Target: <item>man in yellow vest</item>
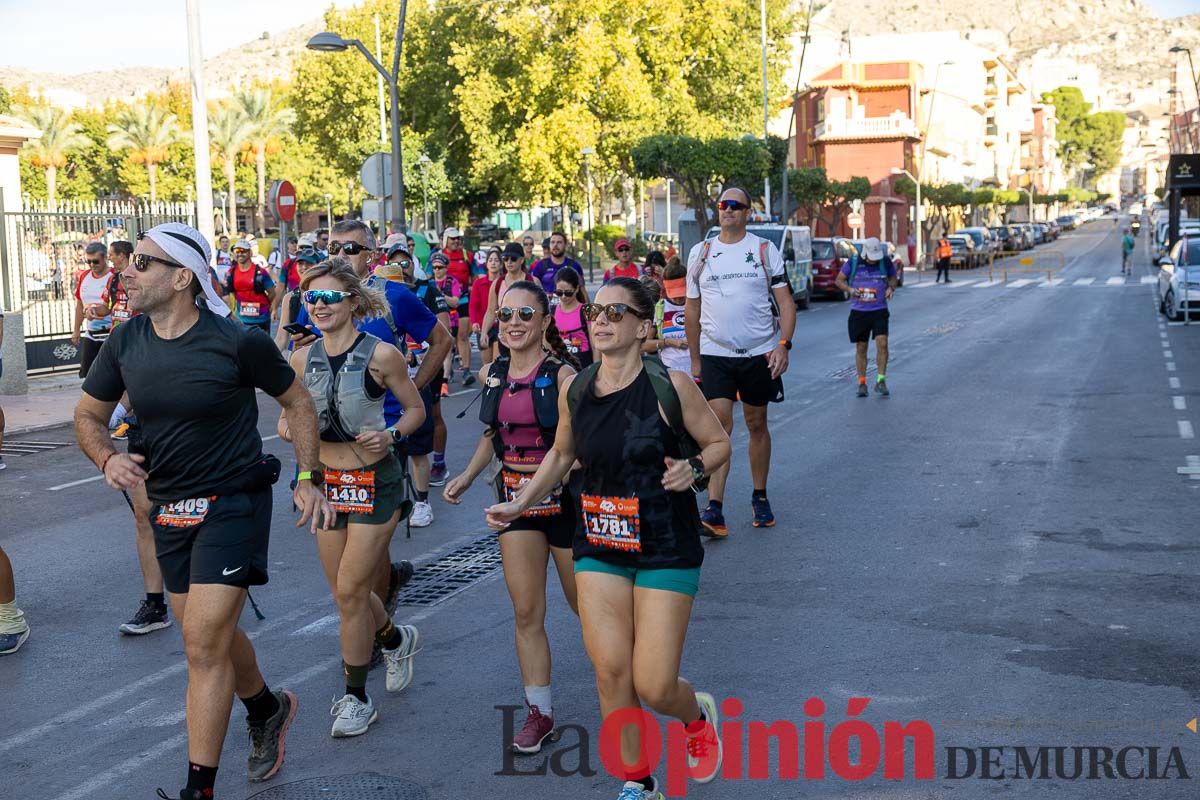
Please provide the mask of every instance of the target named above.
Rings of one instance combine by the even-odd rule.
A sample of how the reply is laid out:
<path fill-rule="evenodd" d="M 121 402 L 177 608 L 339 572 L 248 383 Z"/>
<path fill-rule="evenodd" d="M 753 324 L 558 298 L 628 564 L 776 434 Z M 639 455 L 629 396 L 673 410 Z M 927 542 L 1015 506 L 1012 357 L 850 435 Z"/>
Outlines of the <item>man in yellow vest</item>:
<path fill-rule="evenodd" d="M 935 284 L 944 276 L 946 284 L 951 282 L 949 277 L 950 261 L 952 253 L 951 245 L 944 234 L 938 240 L 936 251 L 937 267 L 937 274 L 935 278 Z"/>

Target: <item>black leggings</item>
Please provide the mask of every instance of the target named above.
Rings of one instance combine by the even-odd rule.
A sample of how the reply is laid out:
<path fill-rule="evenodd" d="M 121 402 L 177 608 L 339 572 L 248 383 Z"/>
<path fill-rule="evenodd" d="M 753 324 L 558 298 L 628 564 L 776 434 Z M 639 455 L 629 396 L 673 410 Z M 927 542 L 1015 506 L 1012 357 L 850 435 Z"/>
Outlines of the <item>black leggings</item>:
<path fill-rule="evenodd" d="M 944 276 L 947 282 L 950 280 L 949 275 L 950 263 L 950 259 L 939 259 L 937 262 L 937 275 L 934 282 L 936 282 Z"/>

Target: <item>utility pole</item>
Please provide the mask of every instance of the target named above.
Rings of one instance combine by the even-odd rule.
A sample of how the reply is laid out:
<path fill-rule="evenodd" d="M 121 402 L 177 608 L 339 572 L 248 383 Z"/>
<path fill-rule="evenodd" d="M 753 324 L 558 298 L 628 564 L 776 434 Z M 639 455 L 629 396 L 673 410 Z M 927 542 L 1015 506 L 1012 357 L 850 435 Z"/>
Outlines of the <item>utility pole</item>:
<path fill-rule="evenodd" d="M 768 133 L 769 117 L 768 77 L 767 56 L 767 29 L 766 0 L 760 0 L 760 32 L 762 83 L 763 123 L 763 139 L 764 147 L 769 147 Z M 769 222 L 772 214 L 772 208 L 770 186 L 770 176 L 764 178 L 764 201 L 766 214 Z"/>
<path fill-rule="evenodd" d="M 192 122 L 196 195 L 196 215 L 197 229 L 210 244 L 215 243 L 215 229 L 213 217 L 213 203 L 207 111 L 204 83 L 204 73 L 199 12 L 199 0 L 186 0 L 186 9 L 191 90 Z"/>

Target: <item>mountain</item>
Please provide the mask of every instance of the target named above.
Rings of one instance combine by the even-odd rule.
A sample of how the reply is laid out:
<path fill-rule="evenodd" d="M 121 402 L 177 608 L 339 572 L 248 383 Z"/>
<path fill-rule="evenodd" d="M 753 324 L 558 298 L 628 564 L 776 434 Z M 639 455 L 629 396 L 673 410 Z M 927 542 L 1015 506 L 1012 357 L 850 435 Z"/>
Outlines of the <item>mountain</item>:
<path fill-rule="evenodd" d="M 0 85 L 10 88 L 25 86 L 60 105 L 100 105 L 109 98 L 130 100 L 164 88 L 168 82 L 188 82 L 188 73 L 185 68 L 171 69 L 142 67 L 100 71 L 71 75 L 32 71 L 13 67 L 0 66 Z M 314 20 L 274 35 L 264 34 L 262 38 L 223 51 L 205 61 L 206 92 L 210 98 L 220 98 L 239 86 L 260 80 L 266 82 L 290 77 L 293 59 L 303 50 L 308 39 L 323 28 L 322 20 Z"/>

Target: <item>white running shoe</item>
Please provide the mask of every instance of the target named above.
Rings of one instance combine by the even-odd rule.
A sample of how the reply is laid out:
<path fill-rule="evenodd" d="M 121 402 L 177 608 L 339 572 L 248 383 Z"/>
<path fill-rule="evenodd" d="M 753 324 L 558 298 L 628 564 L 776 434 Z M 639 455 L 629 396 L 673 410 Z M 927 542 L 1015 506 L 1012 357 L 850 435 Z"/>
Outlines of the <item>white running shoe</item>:
<path fill-rule="evenodd" d="M 335 701 L 331 709 L 331 716 L 335 717 L 331 733 L 334 738 L 352 737 L 364 734 L 368 729 L 369 725 L 377 721 L 378 715 L 372 700 L 368 696 L 368 700 L 365 704 L 353 695 L 347 694 L 340 699 Z"/>
<path fill-rule="evenodd" d="M 695 692 L 696 700 L 706 719 L 707 723 L 703 732 L 696 736 L 687 736 L 688 766 L 690 771 L 694 771 L 700 764 L 702 759 L 715 748 L 716 756 L 710 772 L 698 776 L 693 773 L 691 779 L 702 784 L 711 782 L 717 775 L 721 768 L 723 757 L 722 745 L 718 733 L 719 722 L 716 702 L 711 694 L 704 692 Z"/>
<path fill-rule="evenodd" d="M 386 688 L 388 692 L 399 692 L 406 688 L 412 681 L 414 672 L 413 657 L 418 650 L 420 636 L 416 626 L 402 624 L 399 628 L 403 635 L 403 642 L 393 650 L 384 649 L 382 653 L 386 666 Z"/>
<path fill-rule="evenodd" d="M 409 521 L 410 526 L 419 528 L 428 526 L 432 524 L 434 517 L 431 505 L 425 501 L 416 501 L 413 506 Z"/>
<path fill-rule="evenodd" d="M 652 777 L 654 788 L 649 790 L 645 789 L 642 783 L 635 781 L 627 781 L 624 785 L 621 792 L 616 800 L 663 800 L 663 795 L 658 790 L 657 780 Z"/>

